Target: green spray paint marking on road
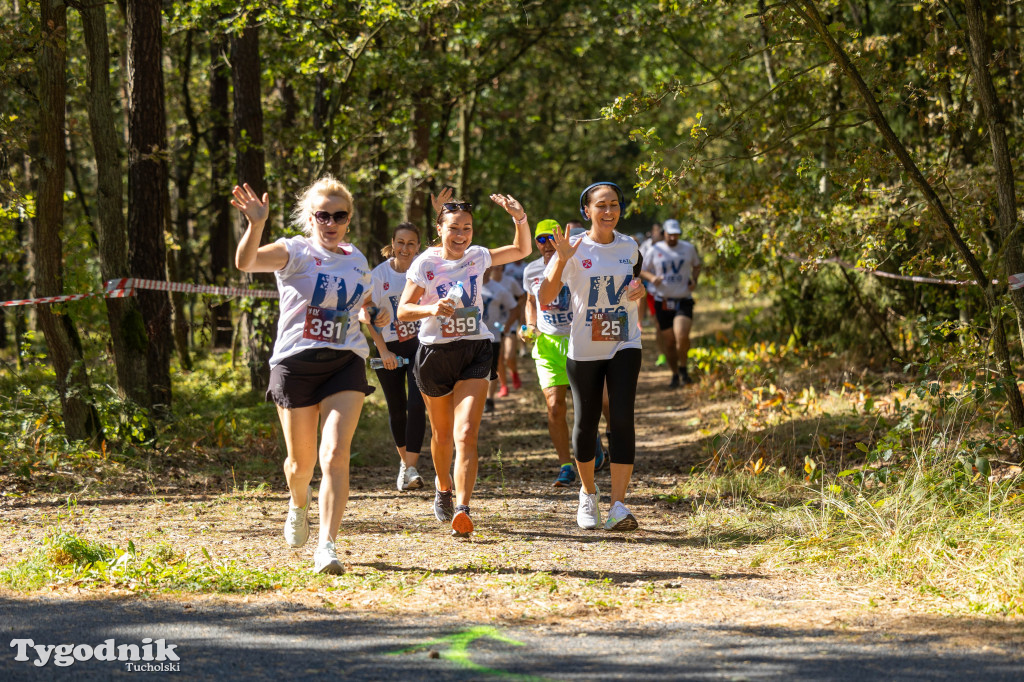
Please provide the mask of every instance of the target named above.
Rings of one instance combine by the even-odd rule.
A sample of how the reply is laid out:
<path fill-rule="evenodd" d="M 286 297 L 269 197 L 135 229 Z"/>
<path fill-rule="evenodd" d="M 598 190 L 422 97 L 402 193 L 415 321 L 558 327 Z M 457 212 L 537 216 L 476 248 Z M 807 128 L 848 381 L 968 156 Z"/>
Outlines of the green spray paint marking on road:
<path fill-rule="evenodd" d="M 441 638 L 393 652 L 387 655 L 400 655 L 430 649 L 438 649 L 441 657 L 463 668 L 479 673 L 497 676 L 511 680 L 521 680 L 525 682 L 544 682 L 547 678 L 519 674 L 508 671 L 486 667 L 472 661 L 468 649 L 469 645 L 478 639 L 489 638 L 515 646 L 524 646 L 524 644 L 501 633 L 498 629 L 491 626 L 476 626 Z"/>

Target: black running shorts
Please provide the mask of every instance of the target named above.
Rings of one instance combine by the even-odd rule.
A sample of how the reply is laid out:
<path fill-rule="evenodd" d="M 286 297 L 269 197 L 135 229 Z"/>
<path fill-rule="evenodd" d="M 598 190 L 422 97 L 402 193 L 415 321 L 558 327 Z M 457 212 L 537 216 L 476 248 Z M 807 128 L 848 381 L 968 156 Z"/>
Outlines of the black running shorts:
<path fill-rule="evenodd" d="M 288 357 L 272 368 L 266 398 L 281 407 L 292 409 L 317 405 L 326 398 L 336 393 L 347 391 L 359 391 L 369 396 L 376 389 L 369 385 L 366 378 L 366 370 L 363 358 L 352 351 L 329 348 L 311 348 Z"/>
<path fill-rule="evenodd" d="M 488 339 L 479 340 L 459 340 L 442 344 L 421 344 L 416 354 L 414 369 L 414 375 L 422 393 L 429 397 L 440 397 L 451 394 L 457 381 L 471 379 L 493 379 L 498 376 L 492 370 L 492 344 Z"/>
<path fill-rule="evenodd" d="M 683 316 L 692 320 L 694 307 L 694 298 L 679 298 L 677 299 L 671 299 L 657 300 L 655 304 L 657 321 L 660 330 L 672 329 L 674 319 L 678 316 Z"/>

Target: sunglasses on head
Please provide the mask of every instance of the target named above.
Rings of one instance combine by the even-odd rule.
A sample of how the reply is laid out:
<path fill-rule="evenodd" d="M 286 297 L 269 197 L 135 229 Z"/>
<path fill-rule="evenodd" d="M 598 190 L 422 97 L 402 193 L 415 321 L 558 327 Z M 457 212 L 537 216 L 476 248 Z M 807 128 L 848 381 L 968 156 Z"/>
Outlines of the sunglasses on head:
<path fill-rule="evenodd" d="M 543 234 L 536 237 L 535 239 L 538 244 L 544 244 L 550 241 L 553 242 L 555 238 L 550 234 Z"/>
<path fill-rule="evenodd" d="M 448 211 L 452 212 L 461 211 L 472 212 L 473 208 L 473 204 L 466 202 L 447 202 L 442 205 L 442 211 Z"/>
<path fill-rule="evenodd" d="M 332 223 L 339 224 L 345 221 L 349 216 L 349 211 L 338 211 L 333 213 L 326 211 L 315 211 L 313 216 L 317 223 L 322 225 L 326 225 Z"/>

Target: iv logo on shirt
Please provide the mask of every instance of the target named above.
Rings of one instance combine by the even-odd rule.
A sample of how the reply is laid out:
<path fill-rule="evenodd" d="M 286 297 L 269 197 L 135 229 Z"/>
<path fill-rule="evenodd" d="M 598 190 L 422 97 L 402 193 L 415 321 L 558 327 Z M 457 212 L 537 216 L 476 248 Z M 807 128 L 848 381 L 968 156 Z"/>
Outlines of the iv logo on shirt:
<path fill-rule="evenodd" d="M 328 343 L 342 343 L 347 335 L 349 319 L 348 311 L 361 299 L 364 289 L 361 283 L 357 285 L 351 298 L 347 294 L 347 284 L 344 278 L 319 272 L 311 303 L 306 310 L 306 316 L 303 332 L 303 338 Z"/>
<path fill-rule="evenodd" d="M 612 276 L 600 276 L 590 277 L 588 303 L 588 307 L 618 306 L 626 288 L 632 279 L 632 275 L 626 275 L 622 280 L 621 286 L 616 287 L 615 283 L 616 277 Z"/>
<path fill-rule="evenodd" d="M 469 285 L 468 290 L 464 285 L 462 297 L 462 306 L 470 306 L 475 299 L 477 294 L 477 287 L 478 275 L 471 275 L 469 279 Z M 436 290 L 439 299 L 445 298 L 450 290 L 455 284 L 455 282 L 450 282 L 446 285 L 437 285 Z"/>

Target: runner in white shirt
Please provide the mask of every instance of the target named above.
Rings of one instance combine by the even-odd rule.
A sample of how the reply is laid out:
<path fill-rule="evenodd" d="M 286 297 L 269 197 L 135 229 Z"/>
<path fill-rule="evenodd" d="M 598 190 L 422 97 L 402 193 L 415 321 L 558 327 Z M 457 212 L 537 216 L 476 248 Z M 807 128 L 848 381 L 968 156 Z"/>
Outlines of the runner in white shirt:
<path fill-rule="evenodd" d="M 492 265 L 498 266 L 528 256 L 532 247 L 527 216 L 521 204 L 511 196 L 492 194 L 490 198 L 514 217 L 515 235 L 511 245 L 490 249 L 472 244 L 474 223 L 471 204 L 451 200 L 451 188 L 445 188 L 435 202 L 440 246 L 429 248 L 414 261 L 407 275 L 408 280 L 398 308 L 398 319 L 407 322 L 422 321 L 414 371 L 426 404 L 431 426 L 431 451 L 436 472 L 434 512 L 439 521 L 451 523 L 453 536 L 467 537 L 473 529 L 469 506 L 477 472 L 477 438 L 491 372 L 492 335 L 480 319 L 482 305 L 481 288 L 484 271 Z M 453 301 L 449 298 L 463 288 L 462 298 Z M 454 482 L 451 473 L 453 448 L 455 452 Z M 457 503 L 453 505 L 453 484 Z"/>
<path fill-rule="evenodd" d="M 374 391 L 367 382 L 364 364 L 369 349 L 356 321 L 370 288 L 370 271 L 364 255 L 345 241 L 354 202 L 346 186 L 327 174 L 303 192 L 293 213 L 293 221 L 307 234 L 259 246 L 269 211 L 269 195 L 259 198 L 248 184 L 234 187 L 232 204 L 244 214 L 250 224 L 237 245 L 236 266 L 244 272 L 275 272 L 280 296 L 278 335 L 271 361 L 270 385 L 266 395 L 276 403 L 287 450 L 284 469 L 291 497 L 284 533 L 289 546 L 302 547 L 309 535 L 308 511 L 313 493 L 310 484 L 318 457 L 317 438 L 318 425 L 322 423 L 319 457 L 322 475 L 319 493 L 320 526 L 318 546 L 314 554 L 314 569 L 320 573 L 342 573 L 344 569 L 336 555 L 334 544 L 348 499 L 350 446 L 365 396 Z"/>
<path fill-rule="evenodd" d="M 592 529 L 600 525 L 599 496 L 594 480 L 594 451 L 589 445 L 595 442 L 601 411 L 602 388 L 606 381 L 610 403 L 609 443 L 611 490 L 611 506 L 604 528 L 608 530 L 635 530 L 639 524 L 624 502 L 635 459 L 634 407 L 638 374 L 641 366 L 641 346 L 637 307 L 645 292 L 637 279 L 641 264 L 638 245 L 630 238 L 615 231 L 624 203 L 622 192 L 616 184 L 603 182 L 588 186 L 580 195 L 581 214 L 593 224 L 585 235 L 570 242 L 565 231 L 554 229 L 556 256 L 548 263 L 538 297 L 542 305 L 553 301 L 564 284 L 569 286 L 572 318 L 568 349 L 567 372 L 573 396 L 575 414 L 573 445 L 582 484 L 577 519 L 580 528 Z"/>
<path fill-rule="evenodd" d="M 506 374 L 511 372 L 512 388 L 516 390 L 521 389 L 522 383 L 517 370 L 517 364 L 519 340 L 517 335 L 509 333 L 502 336 L 501 342 L 502 346 L 498 362 L 497 370 L 500 387 L 497 397 L 506 397 L 509 392 Z M 494 268 L 491 278 L 494 283 L 507 289 L 517 302 L 512 321 L 517 327 L 521 318 L 526 296 L 521 284 L 522 274 L 520 270 L 518 276 L 509 275 L 509 269 L 515 264 L 510 264 L 502 268 Z M 517 272 L 514 267 L 512 273 Z"/>
<path fill-rule="evenodd" d="M 657 243 L 663 239 L 663 229 L 659 223 L 653 223 L 650 233 L 651 236 L 640 243 L 641 258 L 646 262 L 649 250 Z M 656 315 L 655 302 L 650 279 L 641 272 L 641 277 L 648 294 L 644 303 L 653 319 Z M 656 332 L 655 337 L 658 354 L 655 365 L 660 366 L 667 364 L 667 358 L 662 338 L 657 332 L 657 323 L 655 319 L 655 326 Z M 641 319 L 641 325 L 645 322 L 642 314 Z"/>
<path fill-rule="evenodd" d="M 500 364 L 502 353 L 502 341 L 515 328 L 517 311 L 520 305 L 508 287 L 489 278 L 500 269 L 492 266 L 486 273 L 482 290 L 483 310 L 482 315 L 484 323 L 494 334 L 492 345 L 492 372 L 495 376 L 490 382 L 484 412 L 489 413 L 495 410 L 494 398 L 499 388 L 499 384 L 503 379 Z M 508 392 L 506 384 L 500 384 L 505 391 L 500 396 L 507 396 Z"/>
<path fill-rule="evenodd" d="M 527 264 L 523 274 L 523 286 L 527 293 L 524 330 L 519 333 L 522 341 L 533 340 L 532 356 L 536 366 L 538 381 L 545 398 L 548 428 L 559 464 L 559 470 L 553 485 L 557 487 L 570 487 L 576 483 L 576 473 L 572 463 L 566 419 L 567 410 L 566 395 L 569 384 L 566 368 L 568 341 L 572 317 L 569 288 L 564 285 L 553 301 L 546 305 L 540 305 L 537 295 L 544 278 L 545 267 L 555 253 L 553 231 L 559 223 L 549 219 L 538 222 L 534 237 L 542 257 Z M 596 445 L 595 470 L 600 471 L 606 463 L 605 453 L 598 438 Z"/>
<path fill-rule="evenodd" d="M 690 242 L 680 240 L 681 228 L 678 220 L 670 219 L 664 222 L 664 240 L 653 244 L 644 257 L 643 269 L 646 277 L 653 285 L 658 330 L 672 375 L 669 387 L 674 388 L 691 383 L 687 368 L 687 358 L 690 345 L 690 333 L 693 321 L 694 300 L 691 293 L 696 287 L 702 264 L 699 254 Z"/>
<path fill-rule="evenodd" d="M 416 471 L 425 431 L 426 420 L 424 403 L 412 370 L 414 357 L 419 345 L 418 337 L 419 322 L 408 323 L 397 320 L 397 308 L 406 283 L 406 274 L 420 248 L 419 230 L 414 224 L 406 222 L 398 225 L 394 230 L 391 242 L 380 251 L 387 259 L 371 272 L 372 290 L 369 305 L 381 308 L 380 317 L 389 320 L 383 328 L 367 325 L 383 365 L 376 373 L 388 406 L 390 430 L 400 459 L 397 487 L 399 491 L 423 488 L 423 479 Z M 398 366 L 398 357 L 404 358 L 407 364 Z"/>

